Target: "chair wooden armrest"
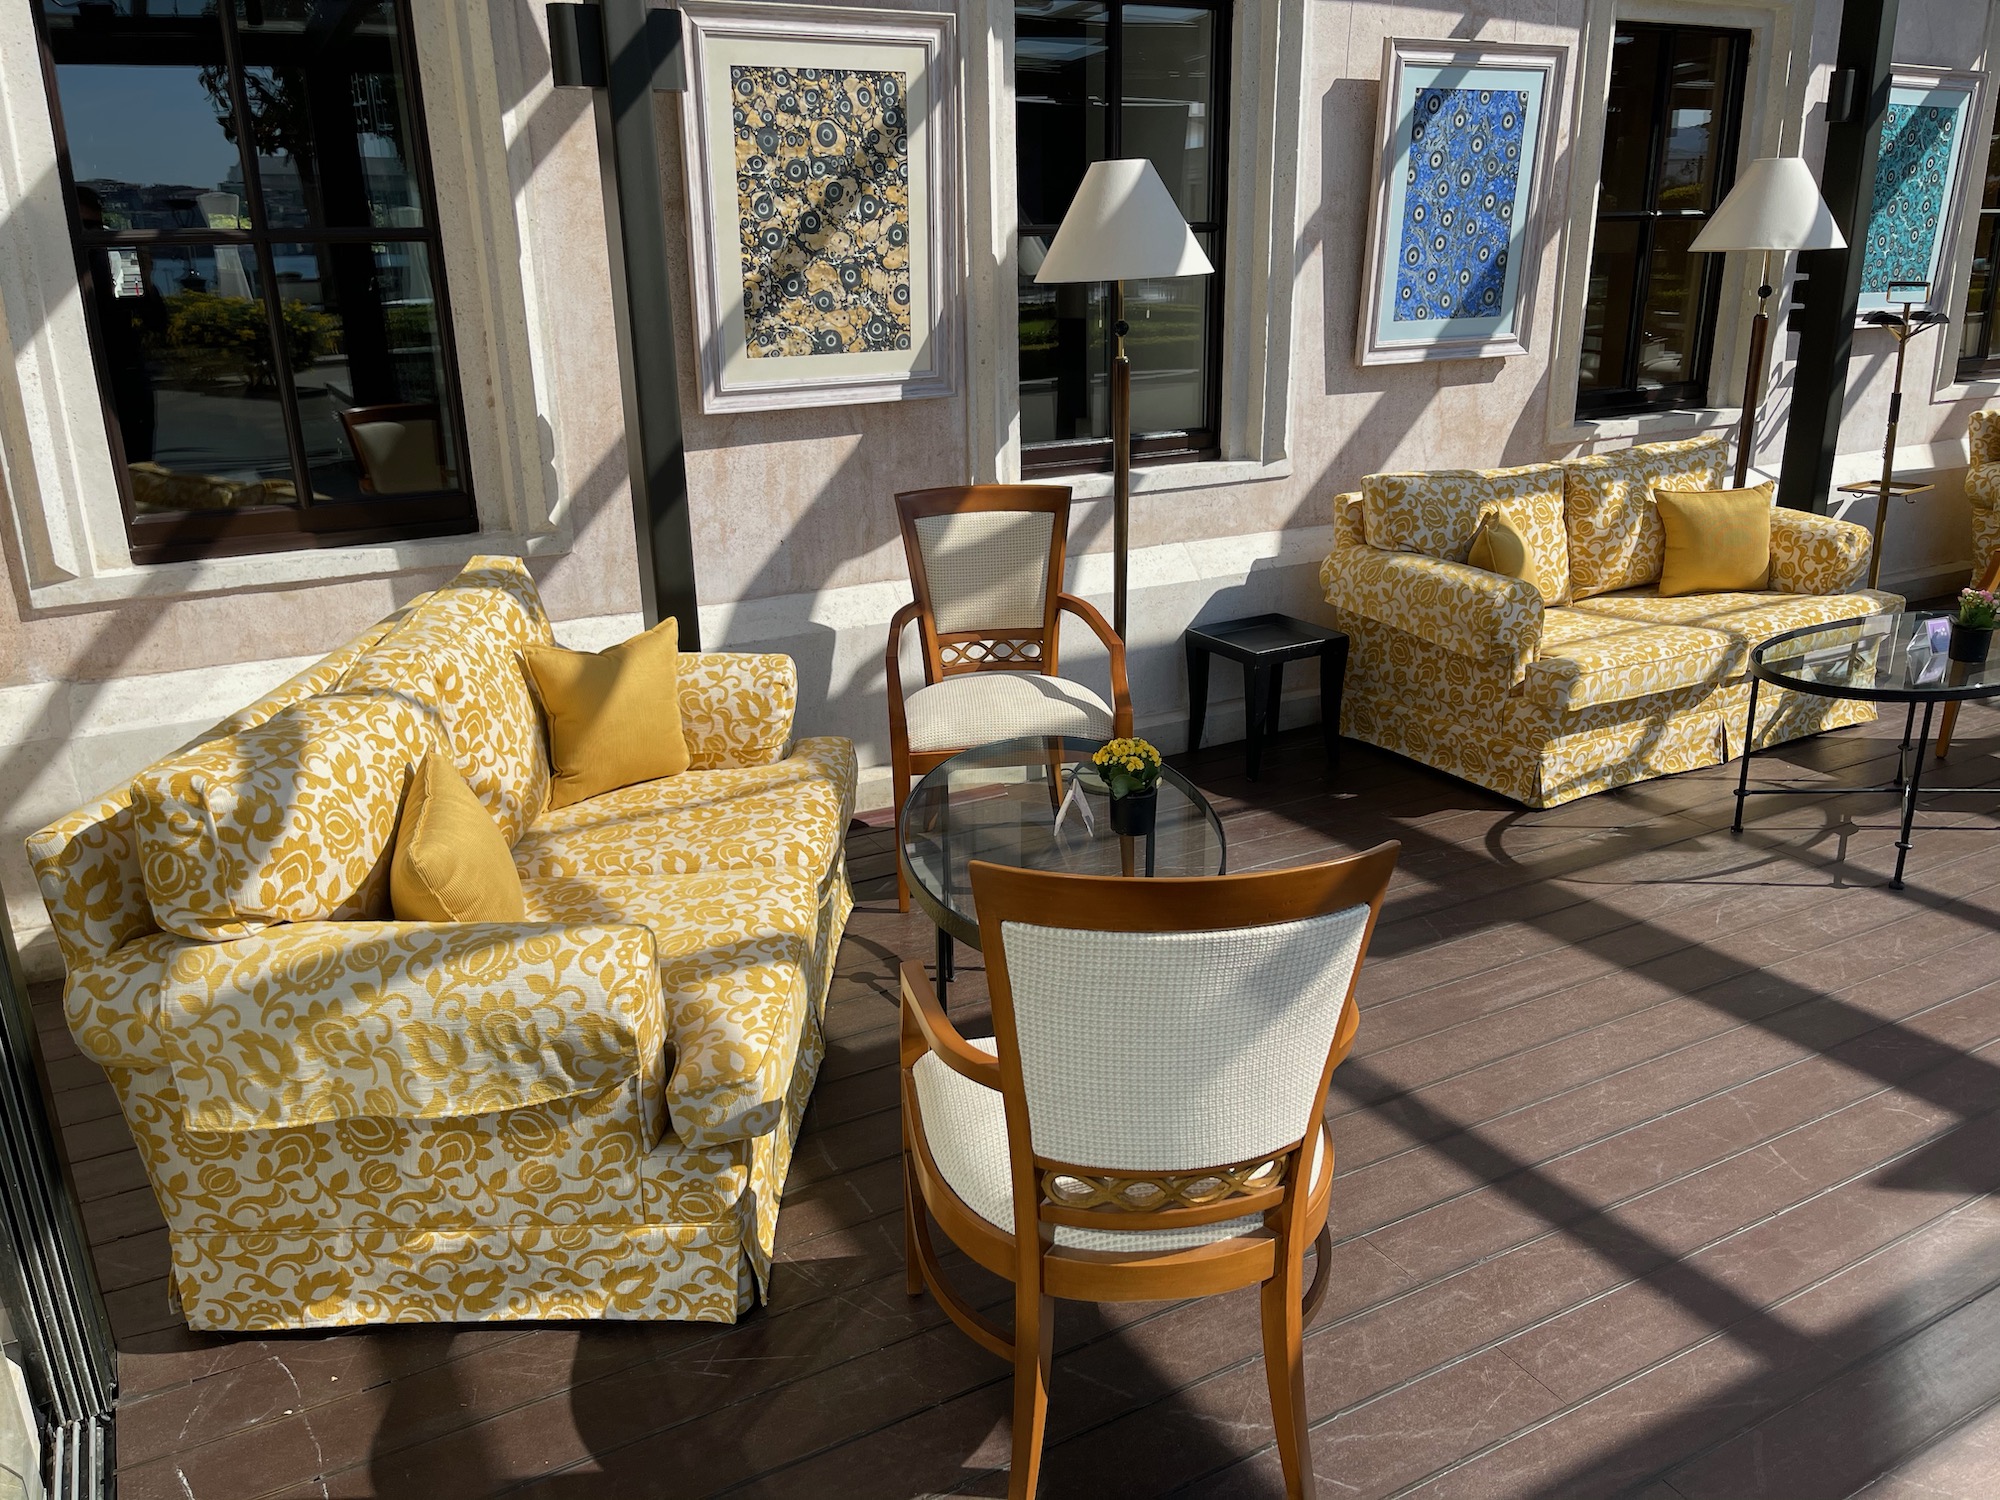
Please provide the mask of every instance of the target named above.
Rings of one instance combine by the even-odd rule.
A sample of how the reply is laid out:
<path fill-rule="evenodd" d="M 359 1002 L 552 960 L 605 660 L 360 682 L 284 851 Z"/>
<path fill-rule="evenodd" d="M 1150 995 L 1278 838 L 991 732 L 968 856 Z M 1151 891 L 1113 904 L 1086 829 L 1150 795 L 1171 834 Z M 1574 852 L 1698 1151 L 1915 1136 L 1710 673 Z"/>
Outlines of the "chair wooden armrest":
<path fill-rule="evenodd" d="M 905 743 L 907 739 L 904 699 L 901 683 L 900 662 L 900 644 L 907 627 L 919 618 L 921 609 L 913 600 L 898 610 L 890 622 L 885 658 L 885 670 L 892 743 Z"/>
<path fill-rule="evenodd" d="M 1133 729 L 1133 717 L 1129 694 L 1125 643 L 1099 611 L 1085 600 L 1063 592 L 1057 600 L 1059 610 L 1068 612 L 1083 621 L 1106 647 L 1109 657 L 1114 717 L 1114 737 L 1130 737 Z"/>
<path fill-rule="evenodd" d="M 901 967 L 902 1021 L 902 1065 L 907 1069 L 927 1052 L 937 1056 L 948 1068 L 978 1085 L 997 1090 L 1001 1087 L 997 1057 L 975 1048 L 955 1029 L 937 998 L 930 980 L 921 964 L 910 960 Z"/>

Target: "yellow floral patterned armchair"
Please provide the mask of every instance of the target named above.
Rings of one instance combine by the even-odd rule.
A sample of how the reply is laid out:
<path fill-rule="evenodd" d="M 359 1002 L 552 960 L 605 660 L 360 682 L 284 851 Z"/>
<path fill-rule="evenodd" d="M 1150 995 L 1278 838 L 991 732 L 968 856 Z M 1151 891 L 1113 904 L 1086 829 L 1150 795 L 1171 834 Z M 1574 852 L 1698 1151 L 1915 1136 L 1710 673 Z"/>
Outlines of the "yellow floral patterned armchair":
<path fill-rule="evenodd" d="M 684 773 L 550 810 L 543 734 L 517 653 L 552 636 L 531 579 L 516 558 L 484 558 L 205 737 L 29 840 L 65 962 L 68 1025 L 113 1082 L 170 1230 L 175 1282 L 191 1327 L 236 1331 L 368 1322 L 601 1317 L 733 1321 L 767 1282 L 780 1189 L 823 1048 L 820 1022 L 835 951 L 851 905 L 842 845 L 856 781 L 852 745 L 839 739 L 790 740 L 795 670 L 782 655 L 684 655 L 678 704 L 693 763 Z M 431 748 L 445 749 L 511 842 L 527 905 L 522 923 L 421 924 L 388 920 L 386 869 L 407 768 Z"/>
<path fill-rule="evenodd" d="M 1726 440 L 1706 437 L 1512 469 L 1370 475 L 1360 492 L 1334 498 L 1334 547 L 1320 570 L 1325 596 L 1350 641 L 1342 731 L 1538 808 L 1646 778 L 1722 763 L 1741 749 L 1749 648 L 1786 629 L 1901 608 L 1899 597 L 1865 589 L 1870 536 L 1851 522 L 1782 509 L 1773 511 L 1771 575 L 1765 592 L 1658 596 L 1664 540 L 1651 490 L 1708 490 L 1722 485 Z M 1760 746 L 1871 718 L 1870 706 L 1768 691 L 1760 700 L 1757 740 Z M 1467 561 L 1483 521 L 1498 511 L 1529 544 L 1540 566 L 1533 581 L 1482 570 Z"/>

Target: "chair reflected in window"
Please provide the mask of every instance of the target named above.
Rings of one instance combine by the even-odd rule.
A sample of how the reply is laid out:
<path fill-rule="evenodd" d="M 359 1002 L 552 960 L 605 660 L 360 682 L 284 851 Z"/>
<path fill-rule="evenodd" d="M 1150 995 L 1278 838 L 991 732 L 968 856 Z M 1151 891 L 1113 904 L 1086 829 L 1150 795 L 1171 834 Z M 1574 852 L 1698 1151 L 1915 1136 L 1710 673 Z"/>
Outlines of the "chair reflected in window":
<path fill-rule="evenodd" d="M 434 403 L 401 403 L 349 408 L 338 413 L 349 446 L 361 475 L 360 492 L 373 496 L 434 492 L 452 487 L 454 480 L 443 460 L 440 438 L 440 411 Z"/>

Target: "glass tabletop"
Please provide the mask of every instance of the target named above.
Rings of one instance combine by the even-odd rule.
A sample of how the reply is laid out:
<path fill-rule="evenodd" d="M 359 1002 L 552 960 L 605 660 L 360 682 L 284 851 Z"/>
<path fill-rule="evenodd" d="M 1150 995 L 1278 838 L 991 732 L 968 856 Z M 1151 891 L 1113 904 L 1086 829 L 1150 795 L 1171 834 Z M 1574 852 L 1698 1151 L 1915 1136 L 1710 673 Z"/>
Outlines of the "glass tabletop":
<path fill-rule="evenodd" d="M 912 892 L 935 923 L 960 941 L 979 946 L 977 916 L 967 872 L 973 859 L 1037 870 L 1096 875 L 1209 876 L 1225 872 L 1226 860 L 1221 821 L 1198 789 L 1179 772 L 1167 766 L 1159 786 L 1155 828 L 1151 836 L 1124 837 L 1111 830 L 1108 790 L 1089 760 L 1099 741 L 1077 738 L 1031 737 L 1007 740 L 962 752 L 929 772 L 912 792 L 904 810 L 902 856 Z"/>
<path fill-rule="evenodd" d="M 1985 662 L 1966 663 L 1947 660 L 1944 625 L 1949 614 L 1938 611 L 1906 611 L 1795 629 L 1776 636 L 1752 649 L 1749 668 L 1757 678 L 1793 690 L 1824 697 L 1903 702 L 1979 698 L 2000 694 L 2000 652 L 1990 651 Z"/>

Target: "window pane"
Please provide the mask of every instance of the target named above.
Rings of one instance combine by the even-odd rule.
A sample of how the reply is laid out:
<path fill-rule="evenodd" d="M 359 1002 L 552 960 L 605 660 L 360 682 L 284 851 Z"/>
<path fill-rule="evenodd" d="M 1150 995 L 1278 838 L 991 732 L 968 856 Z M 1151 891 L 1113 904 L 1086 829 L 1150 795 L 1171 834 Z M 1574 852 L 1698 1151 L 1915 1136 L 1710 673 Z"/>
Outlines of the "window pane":
<path fill-rule="evenodd" d="M 273 248 L 285 331 L 314 499 L 352 499 L 375 495 L 428 492 L 456 487 L 458 467 L 448 411 L 445 366 L 427 252 L 420 244 L 403 242 L 386 244 L 281 244 Z"/>
<path fill-rule="evenodd" d="M 239 509 L 247 506 L 294 503 L 296 498 L 257 264 L 251 249 L 233 245 L 106 247 L 87 254 L 86 293 L 93 302 L 112 410 L 131 475 L 135 508 L 141 512 Z"/>
<path fill-rule="evenodd" d="M 238 0 L 239 43 L 246 65 L 245 87 L 269 222 L 274 229 L 324 224 L 340 227 L 418 227 L 421 198 L 410 165 L 412 142 L 393 9 L 381 0 L 361 0 L 329 25 L 306 0 Z"/>
<path fill-rule="evenodd" d="M 1649 207 L 1648 194 L 1652 172 L 1651 155 L 1662 32 L 1644 28 L 1619 31 L 1615 36 L 1607 105 L 1598 211 L 1602 213 L 1636 211 Z"/>
<path fill-rule="evenodd" d="M 1109 437 L 1110 433 L 1108 397 L 1109 341 L 1108 290 L 1104 284 L 1037 284 L 1032 279 L 1038 245 L 1024 239 L 1019 289 L 1020 393 L 1023 444 Z"/>
<path fill-rule="evenodd" d="M 1687 248 L 1702 224 L 1697 220 L 1668 219 L 1658 223 L 1649 268 L 1647 296 L 1643 316 L 1636 386 L 1644 391 L 1691 381 L 1697 377 L 1696 340 L 1706 302 L 1705 290 L 1712 257 L 1692 255 Z"/>
<path fill-rule="evenodd" d="M 1131 282 L 1126 288 L 1125 317 L 1129 328 L 1126 343 L 1132 366 L 1132 415 L 1134 435 L 1201 428 L 1206 420 L 1209 302 L 1215 277 L 1203 276 Z M 1197 236 L 1211 260 L 1218 253 L 1210 235 Z"/>
<path fill-rule="evenodd" d="M 74 179 L 77 185 L 79 218 L 85 229 L 236 228 L 244 185 L 216 35 L 214 66 L 119 66 L 58 62 L 55 73 Z"/>
<path fill-rule="evenodd" d="M 1108 156 L 1108 10 L 1093 0 L 1026 0 L 1016 11 L 1017 152 L 1021 220 L 1024 224 L 1056 226 L 1068 207 L 1089 163 Z"/>
<path fill-rule="evenodd" d="M 1638 280 L 1638 252 L 1642 230 L 1637 220 L 1599 222 L 1593 244 L 1579 366 L 1579 389 L 1584 392 L 1615 389 L 1625 385 L 1632 301 Z"/>
<path fill-rule="evenodd" d="M 1673 32 L 1667 126 L 1656 207 L 1667 211 L 1708 210 L 1715 206 L 1714 186 L 1719 168 L 1727 70 L 1732 49 L 1729 39 L 1719 34 L 1684 31 Z"/>
<path fill-rule="evenodd" d="M 1122 110 L 1120 156 L 1150 158 L 1187 219 L 1198 222 L 1210 219 L 1218 211 L 1211 206 L 1211 171 L 1208 133 L 1213 117 L 1214 12 L 1199 9 L 1130 5 L 1123 10 Z"/>
<path fill-rule="evenodd" d="M 2000 214 L 1986 213 L 1979 217 L 1961 337 L 1960 358 L 1981 362 L 1990 356 L 1988 326 L 1992 312 L 1994 257 L 1996 231 L 2000 231 Z"/>

